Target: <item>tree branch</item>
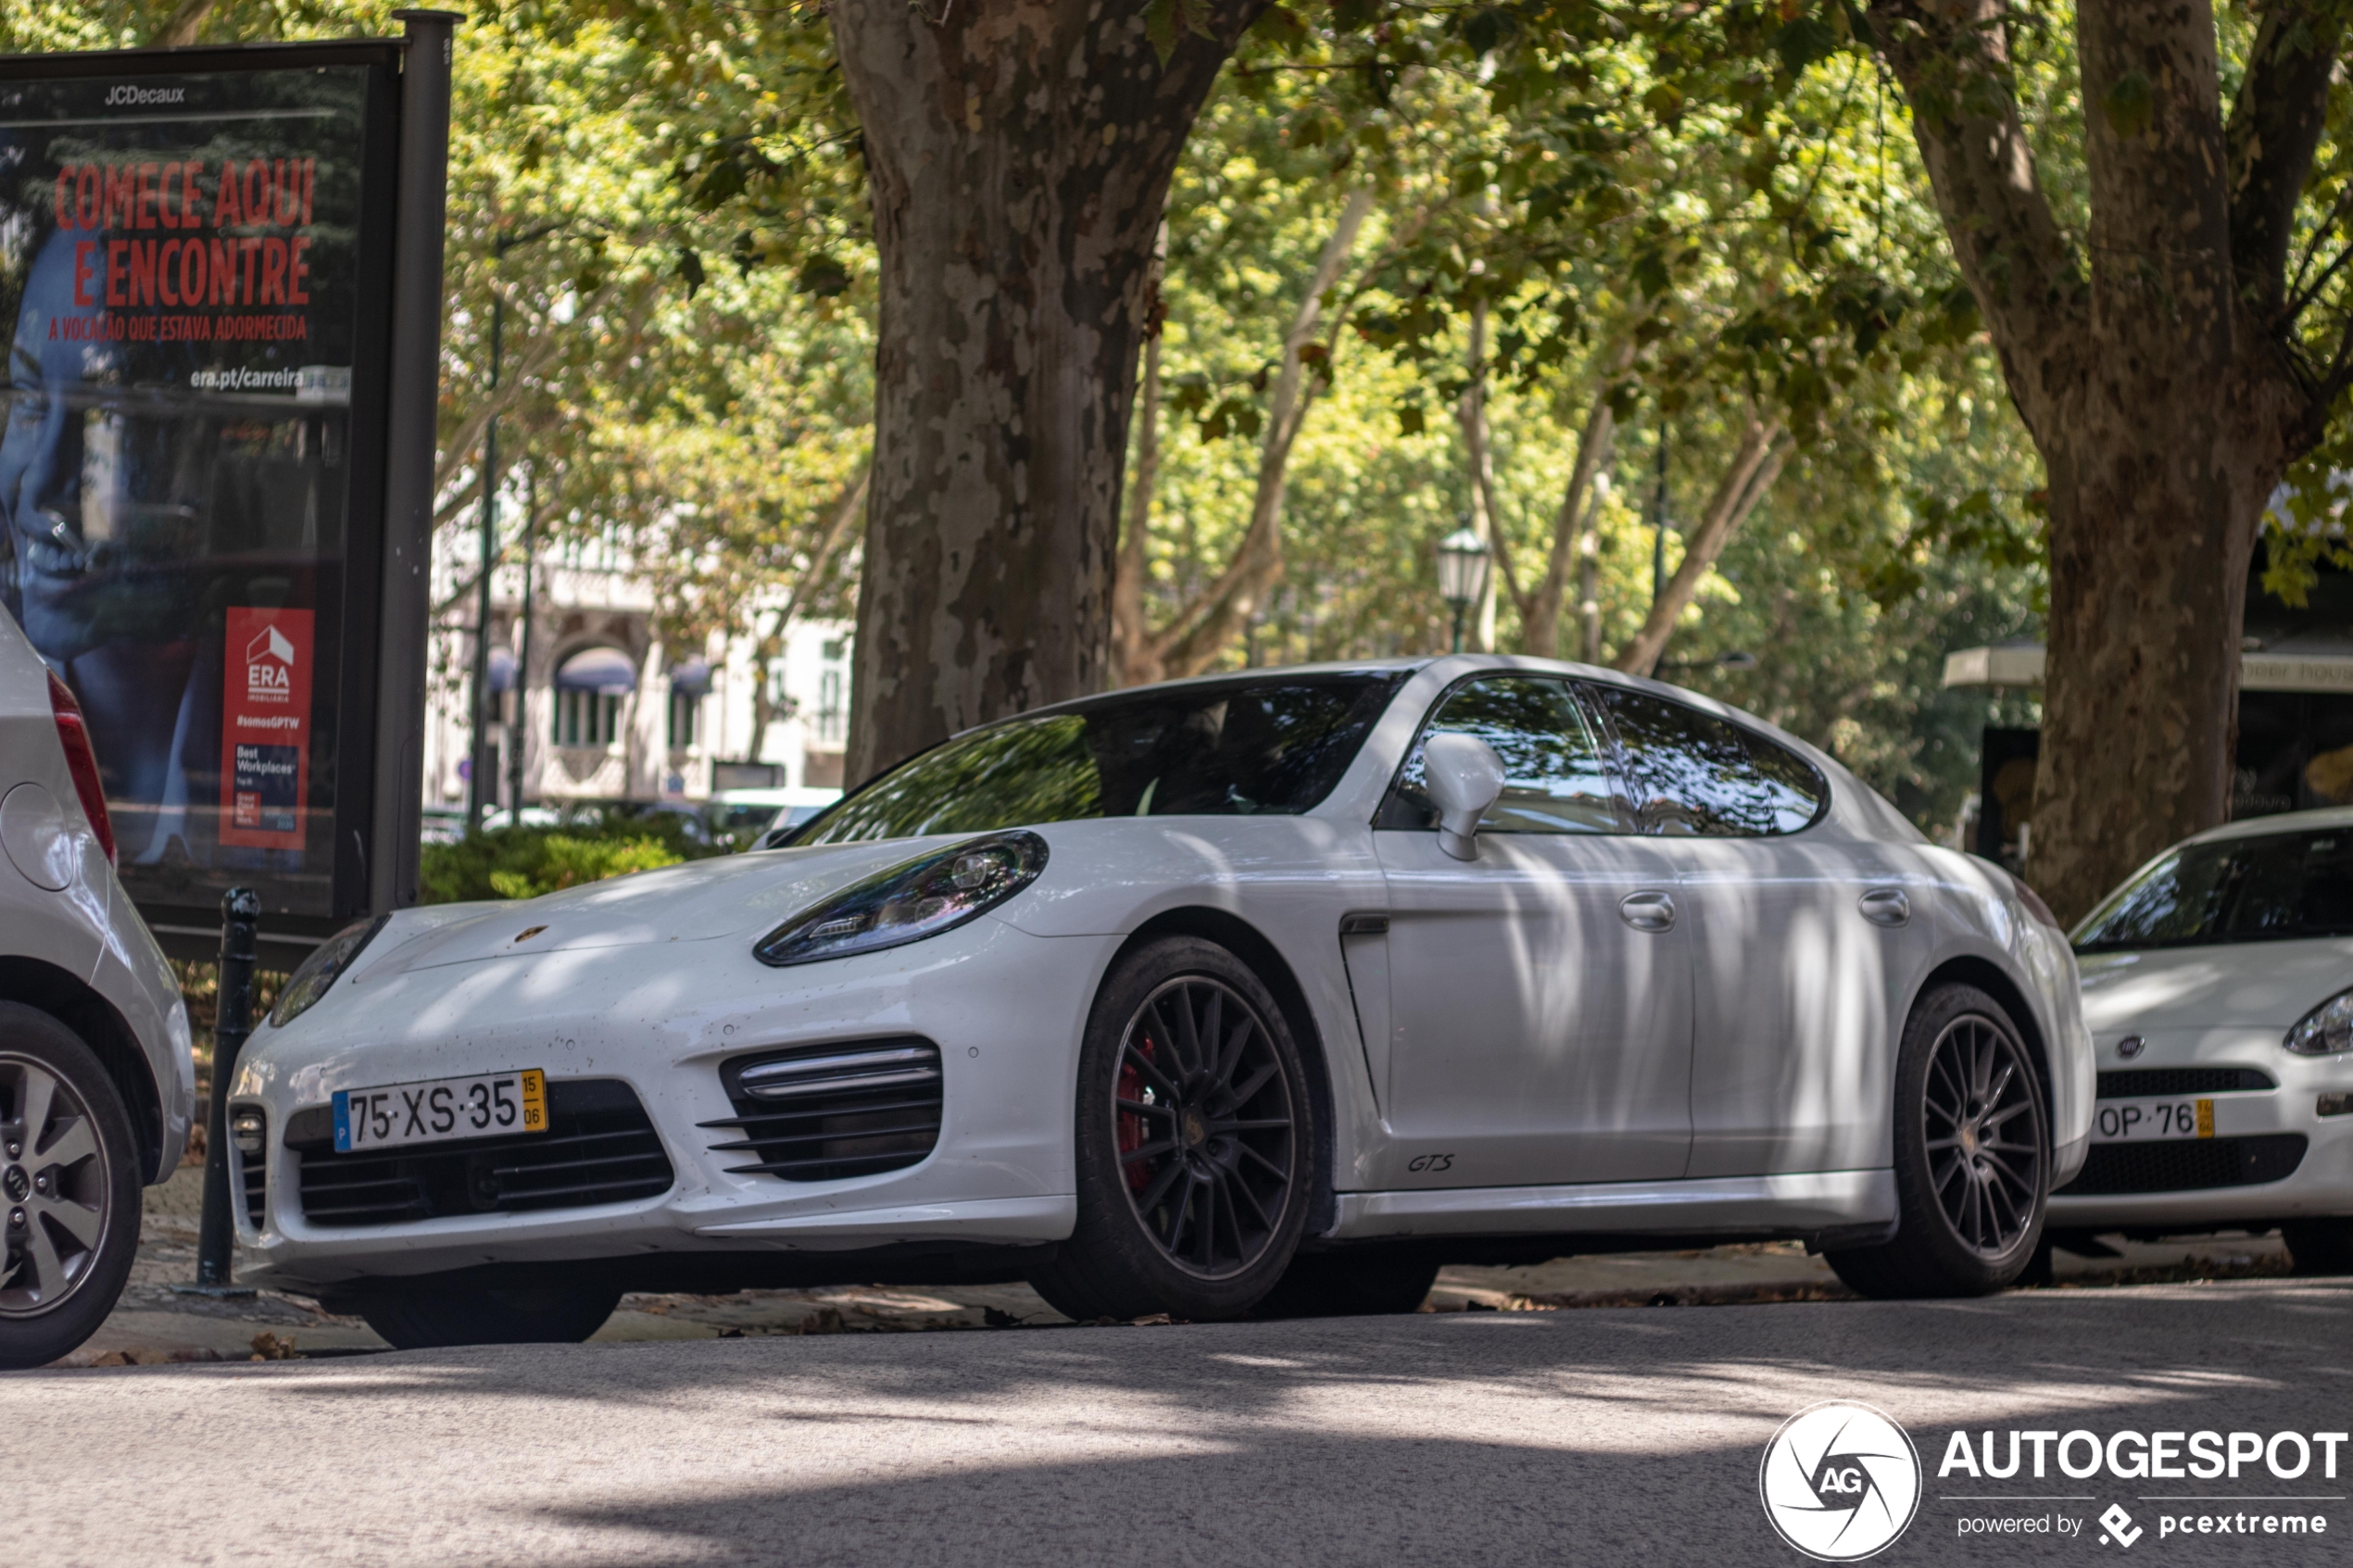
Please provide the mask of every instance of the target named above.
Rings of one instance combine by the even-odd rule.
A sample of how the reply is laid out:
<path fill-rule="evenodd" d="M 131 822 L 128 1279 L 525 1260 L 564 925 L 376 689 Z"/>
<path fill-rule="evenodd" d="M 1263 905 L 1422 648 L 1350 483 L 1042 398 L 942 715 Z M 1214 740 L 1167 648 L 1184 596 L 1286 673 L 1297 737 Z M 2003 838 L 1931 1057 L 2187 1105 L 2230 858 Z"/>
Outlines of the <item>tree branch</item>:
<path fill-rule="evenodd" d="M 1678 617 L 1694 597 L 1701 581 L 1714 565 L 1730 537 L 1778 477 L 1793 444 L 1778 424 L 1769 425 L 1751 417 L 1730 465 L 1726 470 L 1698 527 L 1688 536 L 1683 558 L 1632 642 L 1620 654 L 1614 666 L 1626 673 L 1651 674 L 1664 650 Z"/>
<path fill-rule="evenodd" d="M 2285 276 L 2298 203 L 2326 122 L 2328 88 L 2344 39 L 2343 9 L 2329 0 L 2277 0 L 2265 11 L 2225 132 L 2230 197 L 2229 228 L 2233 259 L 2243 297 L 2274 332 L 2285 327 L 2311 295 L 2288 299 Z"/>
<path fill-rule="evenodd" d="M 1284 342 L 1282 364 L 1272 394 L 1251 521 L 1240 546 L 1221 575 L 1151 643 L 1151 657 L 1168 675 L 1190 675 L 1205 671 L 1279 579 L 1283 570 L 1280 521 L 1290 452 L 1322 383 L 1306 377 L 1301 350 L 1315 338 L 1325 295 L 1335 286 L 1375 195 L 1370 187 L 1360 187 L 1351 194 L 1325 246 Z"/>
<path fill-rule="evenodd" d="M 1931 0 L 1877 0 L 1869 14 L 1875 39 L 1909 99 L 1916 139 L 1959 269 L 1982 309 L 2008 381 L 2031 430 L 2047 433 L 2056 401 L 2087 329 L 2087 288 L 2080 259 L 2055 219 L 2040 184 L 2019 108 L 2002 0 L 1965 0 L 1951 6 Z"/>

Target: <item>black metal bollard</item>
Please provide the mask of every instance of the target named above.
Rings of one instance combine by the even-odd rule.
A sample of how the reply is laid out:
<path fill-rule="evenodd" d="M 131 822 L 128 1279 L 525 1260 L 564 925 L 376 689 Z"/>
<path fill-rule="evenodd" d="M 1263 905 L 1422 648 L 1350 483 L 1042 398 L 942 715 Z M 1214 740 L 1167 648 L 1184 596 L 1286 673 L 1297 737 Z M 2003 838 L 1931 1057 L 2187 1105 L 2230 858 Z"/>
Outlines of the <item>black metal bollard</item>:
<path fill-rule="evenodd" d="M 222 898 L 223 919 L 197 1268 L 198 1287 L 230 1286 L 234 1236 L 228 1159 L 228 1097 L 241 1049 L 252 1029 L 252 1004 L 259 899 L 254 889 L 241 887 L 230 889 Z"/>

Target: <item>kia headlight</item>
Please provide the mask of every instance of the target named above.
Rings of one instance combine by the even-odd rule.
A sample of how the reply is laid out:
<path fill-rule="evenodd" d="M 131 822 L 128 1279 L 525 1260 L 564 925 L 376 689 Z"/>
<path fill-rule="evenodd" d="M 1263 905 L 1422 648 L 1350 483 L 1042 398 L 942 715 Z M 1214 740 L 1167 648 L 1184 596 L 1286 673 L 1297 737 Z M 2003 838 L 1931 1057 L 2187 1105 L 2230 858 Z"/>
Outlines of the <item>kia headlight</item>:
<path fill-rule="evenodd" d="M 1047 866 L 1047 843 L 1035 833 L 1018 831 L 987 835 L 895 866 L 841 891 L 774 930 L 754 946 L 754 955 L 768 965 L 784 967 L 882 950 L 927 938 L 961 926 L 1002 903 L 1033 883 Z"/>
<path fill-rule="evenodd" d="M 2353 988 L 2336 994 L 2307 1015 L 2286 1033 L 2284 1042 L 2286 1050 L 2300 1055 L 2316 1056 L 2353 1050 Z"/>
<path fill-rule="evenodd" d="M 318 947 L 295 972 L 278 996 L 267 1020 L 273 1026 L 284 1026 L 320 1000 L 388 921 L 389 916 L 378 916 L 351 924 Z"/>

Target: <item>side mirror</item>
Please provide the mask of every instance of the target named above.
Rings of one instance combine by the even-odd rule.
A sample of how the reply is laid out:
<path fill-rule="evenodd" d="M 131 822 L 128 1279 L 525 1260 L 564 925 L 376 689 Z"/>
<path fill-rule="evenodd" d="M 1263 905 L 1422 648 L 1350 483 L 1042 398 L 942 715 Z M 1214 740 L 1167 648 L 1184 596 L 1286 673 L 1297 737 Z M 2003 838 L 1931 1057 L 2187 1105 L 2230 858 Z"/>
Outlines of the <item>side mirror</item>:
<path fill-rule="evenodd" d="M 1490 745 L 1475 736 L 1455 732 L 1432 734 L 1425 744 L 1423 753 L 1427 791 L 1439 812 L 1439 834 L 1441 850 L 1456 859 L 1470 860 L 1477 859 L 1476 834 L 1479 821 L 1501 795 L 1505 782 L 1504 769 Z"/>

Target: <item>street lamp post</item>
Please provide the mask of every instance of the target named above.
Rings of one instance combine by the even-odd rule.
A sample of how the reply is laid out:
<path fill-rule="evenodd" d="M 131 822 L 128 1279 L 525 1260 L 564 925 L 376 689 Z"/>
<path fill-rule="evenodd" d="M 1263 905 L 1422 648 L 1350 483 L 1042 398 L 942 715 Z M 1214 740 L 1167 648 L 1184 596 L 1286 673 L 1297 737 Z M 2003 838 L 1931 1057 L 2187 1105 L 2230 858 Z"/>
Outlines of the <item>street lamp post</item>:
<path fill-rule="evenodd" d="M 1483 596 L 1491 561 L 1489 545 L 1466 525 L 1442 539 L 1437 548 L 1437 567 L 1440 593 L 1453 611 L 1452 652 L 1463 651 L 1465 620 L 1467 610 Z"/>
<path fill-rule="evenodd" d="M 495 410 L 486 423 L 484 440 L 481 513 L 481 564 L 472 679 L 472 738 L 467 829 L 469 836 L 480 831 L 487 805 L 496 798 L 497 784 L 490 760 L 489 636 L 491 628 L 493 575 L 498 553 L 497 440 L 498 420 Z M 493 289 L 487 392 L 494 400 L 498 393 L 503 330 L 503 298 Z M 494 249 L 503 256 L 503 241 Z"/>
<path fill-rule="evenodd" d="M 484 429 L 481 512 L 481 575 L 478 585 L 477 621 L 472 676 L 472 733 L 467 829 L 470 835 L 479 831 L 485 809 L 497 798 L 497 784 L 490 759 L 489 638 L 492 603 L 492 578 L 499 553 L 497 535 L 498 418 L 496 401 L 499 391 L 503 331 L 503 297 L 493 282 L 487 392 L 494 408 Z M 519 234 L 503 236 L 492 242 L 493 262 L 499 262 L 510 251 L 555 233 L 561 225 L 550 222 Z M 513 809 L 520 811 L 519 797 Z"/>

